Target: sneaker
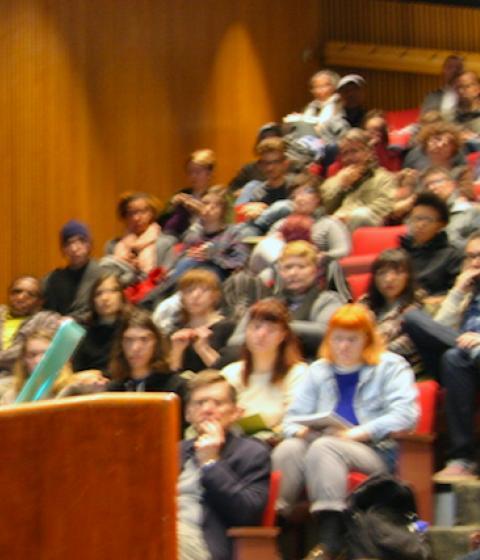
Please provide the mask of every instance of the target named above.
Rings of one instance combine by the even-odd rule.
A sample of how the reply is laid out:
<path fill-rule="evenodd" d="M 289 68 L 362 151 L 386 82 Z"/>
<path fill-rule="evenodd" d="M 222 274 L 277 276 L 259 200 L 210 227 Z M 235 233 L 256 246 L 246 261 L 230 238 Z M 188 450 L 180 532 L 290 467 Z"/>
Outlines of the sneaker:
<path fill-rule="evenodd" d="M 446 465 L 446 467 L 433 475 L 432 479 L 435 483 L 444 484 L 452 484 L 452 483 L 478 479 L 473 465 L 469 465 L 459 461 L 452 461 Z"/>

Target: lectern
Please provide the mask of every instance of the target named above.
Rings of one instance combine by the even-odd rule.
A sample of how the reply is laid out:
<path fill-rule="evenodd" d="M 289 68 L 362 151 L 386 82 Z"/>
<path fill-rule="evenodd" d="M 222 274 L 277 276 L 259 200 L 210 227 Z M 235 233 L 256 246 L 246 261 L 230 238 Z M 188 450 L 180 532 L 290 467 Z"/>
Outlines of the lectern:
<path fill-rule="evenodd" d="M 9 406 L 0 410 L 0 558 L 50 560 L 176 560 L 175 521 L 175 492 L 177 475 L 178 403 L 175 394 L 105 394 Z"/>

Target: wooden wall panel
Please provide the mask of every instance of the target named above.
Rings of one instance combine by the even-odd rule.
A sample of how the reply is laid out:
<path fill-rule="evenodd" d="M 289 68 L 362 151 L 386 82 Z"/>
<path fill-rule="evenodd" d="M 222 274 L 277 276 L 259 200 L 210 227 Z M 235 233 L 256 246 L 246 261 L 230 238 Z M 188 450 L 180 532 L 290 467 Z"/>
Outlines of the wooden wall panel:
<path fill-rule="evenodd" d="M 324 0 L 324 34 L 328 40 L 342 40 L 430 48 L 480 52 L 480 9 L 441 6 L 416 2 L 403 2 L 379 0 Z M 391 109 L 409 108 L 418 105 L 426 93 L 440 85 L 440 80 L 430 76 L 422 76 L 392 72 L 369 71 L 357 68 L 338 68 L 340 72 L 358 71 L 367 78 L 369 86 L 369 105 Z"/>
<path fill-rule="evenodd" d="M 165 200 L 183 184 L 183 164 L 190 150 L 209 146 L 218 152 L 219 163 L 216 180 L 224 183 L 242 163 L 251 158 L 252 143 L 258 126 L 302 106 L 308 98 L 308 78 L 317 68 L 321 40 L 321 4 L 316 0 L 306 0 L 300 9 L 294 0 L 230 0 L 175 0 L 3 0 L 0 15 L 0 153 L 3 175 L 3 188 L 0 195 L 0 219 L 4 229 L 1 240 L 0 295 L 13 275 L 27 272 L 40 275 L 61 264 L 58 248 L 58 229 L 69 217 L 87 221 L 94 232 L 97 255 L 106 240 L 122 230 L 114 215 L 117 196 L 124 190 L 140 189 L 152 191 Z"/>

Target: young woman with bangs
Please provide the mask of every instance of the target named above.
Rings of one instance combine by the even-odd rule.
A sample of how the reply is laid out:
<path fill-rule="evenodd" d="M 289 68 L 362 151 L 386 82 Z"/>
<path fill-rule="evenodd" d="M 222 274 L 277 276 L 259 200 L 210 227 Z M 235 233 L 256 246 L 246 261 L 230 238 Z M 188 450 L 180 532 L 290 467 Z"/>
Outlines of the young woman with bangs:
<path fill-rule="evenodd" d="M 401 249 L 389 249 L 382 252 L 375 260 L 372 265 L 372 278 L 367 292 L 358 302 L 369 308 L 375 315 L 378 331 L 383 338 L 388 350 L 399 354 L 406 358 L 418 374 L 421 370 L 421 360 L 411 339 L 403 331 L 402 325 L 404 313 L 412 309 L 422 307 L 422 291 L 416 288 L 411 260 L 407 252 Z"/>
<path fill-rule="evenodd" d="M 318 545 L 307 558 L 336 559 L 344 548 L 345 516 L 348 474 L 352 469 L 370 475 L 385 472 L 395 465 L 395 442 L 389 437 L 392 433 L 413 428 L 418 416 L 413 372 L 404 358 L 384 350 L 370 311 L 360 304 L 348 304 L 337 310 L 330 320 L 325 337 L 320 348 L 320 358 L 311 364 L 298 389 L 284 420 L 284 434 L 288 438 L 273 450 L 273 469 L 282 471 L 282 481 L 277 508 L 280 514 L 287 517 L 305 485 L 309 495 L 311 512 L 318 523 Z M 296 422 L 295 417 L 316 413 L 335 413 L 347 421 L 351 427 L 328 429 L 328 433 L 318 432 Z"/>
<path fill-rule="evenodd" d="M 307 368 L 306 364 L 302 362 L 302 357 L 296 337 L 290 327 L 290 318 L 287 307 L 278 300 L 272 298 L 258 301 L 250 308 L 243 349 L 243 359 L 226 366 L 222 372 L 227 379 L 237 390 L 239 406 L 244 409 L 244 416 L 260 414 L 270 431 L 269 435 L 280 434 L 283 417 L 292 400 L 294 391 Z"/>
<path fill-rule="evenodd" d="M 221 298 L 221 286 L 219 278 L 214 272 L 204 269 L 193 269 L 182 275 L 177 285 L 181 300 L 181 308 L 176 326 L 170 338 L 171 346 L 169 361 L 172 371 L 191 371 L 195 373 L 207 368 L 216 367 L 220 359 L 222 350 L 233 332 L 234 323 L 223 316 L 218 308 Z"/>

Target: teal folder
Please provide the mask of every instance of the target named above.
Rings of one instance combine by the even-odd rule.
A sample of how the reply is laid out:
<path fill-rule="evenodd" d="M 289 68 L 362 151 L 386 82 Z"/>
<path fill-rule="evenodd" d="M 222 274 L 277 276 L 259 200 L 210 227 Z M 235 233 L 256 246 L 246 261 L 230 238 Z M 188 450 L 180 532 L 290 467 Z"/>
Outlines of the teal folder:
<path fill-rule="evenodd" d="M 60 326 L 56 332 L 45 354 L 32 373 L 16 399 L 16 403 L 35 401 L 48 397 L 51 389 L 60 371 L 72 355 L 85 334 L 86 330 L 71 319 L 67 319 Z"/>

